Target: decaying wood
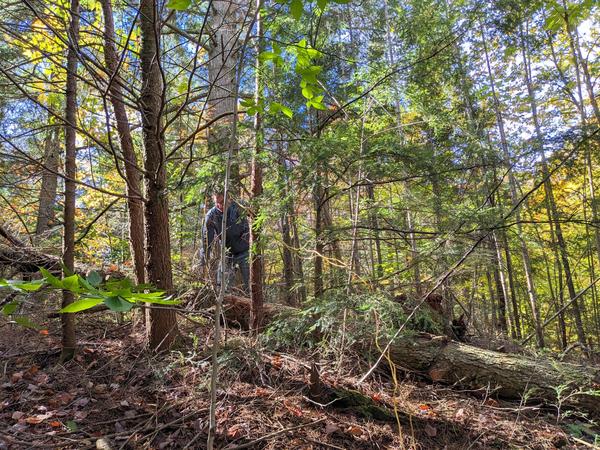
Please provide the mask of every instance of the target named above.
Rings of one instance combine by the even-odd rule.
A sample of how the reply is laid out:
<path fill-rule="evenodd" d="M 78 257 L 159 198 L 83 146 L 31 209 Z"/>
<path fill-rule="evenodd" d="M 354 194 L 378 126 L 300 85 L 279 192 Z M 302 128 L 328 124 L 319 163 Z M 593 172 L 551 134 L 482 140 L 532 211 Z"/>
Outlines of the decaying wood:
<path fill-rule="evenodd" d="M 501 397 L 511 399 L 519 399 L 540 400 L 547 404 L 559 404 L 581 408 L 595 415 L 600 415 L 600 397 L 587 391 L 600 390 L 600 368 L 596 368 L 563 363 L 544 357 L 535 358 L 527 356 L 502 353 L 483 349 L 437 336 L 423 335 L 400 339 L 390 349 L 391 358 L 397 365 L 423 373 L 434 382 L 453 383 L 465 388 L 475 389 L 488 387 Z M 566 386 L 560 396 L 556 395 L 561 386 Z"/>

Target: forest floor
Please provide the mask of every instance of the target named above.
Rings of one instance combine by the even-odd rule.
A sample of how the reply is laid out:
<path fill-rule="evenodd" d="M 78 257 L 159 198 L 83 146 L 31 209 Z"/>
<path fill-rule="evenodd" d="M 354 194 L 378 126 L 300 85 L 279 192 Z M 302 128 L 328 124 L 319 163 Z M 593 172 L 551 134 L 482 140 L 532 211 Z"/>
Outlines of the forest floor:
<path fill-rule="evenodd" d="M 358 380 L 367 366 L 350 353 L 335 361 L 323 361 L 314 350 L 300 350 L 294 354 L 278 353 L 261 348 L 241 332 L 229 329 L 221 358 L 217 418 L 217 448 L 296 449 L 440 449 L 525 448 L 529 449 L 592 448 L 593 436 L 600 432 L 590 424 L 572 417 L 562 417 L 558 422 L 556 410 L 505 402 L 483 392 L 459 391 L 450 387 L 425 383 L 409 373 L 396 383 L 383 370 L 359 386 Z M 182 349 L 154 357 L 143 350 L 142 327 L 130 323 L 117 324 L 111 314 L 103 313 L 79 321 L 80 350 L 75 359 L 63 365 L 58 364 L 60 341 L 59 320 L 46 320 L 45 328 L 38 331 L 0 322 L 0 449 L 51 448 L 155 449 L 176 448 L 205 448 L 208 426 L 210 367 L 210 327 L 181 321 L 182 334 L 188 337 Z M 328 385 L 356 389 L 377 403 L 397 411 L 397 421 L 382 422 L 361 416 L 358 410 L 343 410 L 320 406 L 307 398 L 310 368 L 313 361 L 321 365 L 321 380 Z"/>

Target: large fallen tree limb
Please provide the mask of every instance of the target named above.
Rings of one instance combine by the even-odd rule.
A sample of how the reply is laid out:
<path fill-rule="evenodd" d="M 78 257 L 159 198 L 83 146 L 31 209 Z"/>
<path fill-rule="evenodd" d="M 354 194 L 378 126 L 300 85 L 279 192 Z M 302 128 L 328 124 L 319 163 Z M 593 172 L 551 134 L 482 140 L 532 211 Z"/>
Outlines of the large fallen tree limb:
<path fill-rule="evenodd" d="M 38 272 L 40 267 L 44 267 L 54 274 L 60 274 L 61 270 L 60 259 L 51 255 L 47 255 L 26 247 L 17 247 L 0 245 L 0 266 L 9 266 L 22 273 L 33 273 Z"/>
<path fill-rule="evenodd" d="M 444 336 L 436 336 L 422 333 L 398 338 L 396 342 L 390 346 L 390 357 L 393 364 L 400 368 L 419 373 L 433 381 L 452 384 L 469 389 L 487 389 L 502 398 L 524 400 L 538 400 L 549 405 L 564 406 L 580 408 L 596 416 L 600 416 L 600 368 L 577 365 L 559 362 L 546 357 L 533 358 L 529 356 L 503 353 L 484 349 L 451 340 Z M 250 300 L 243 297 L 228 296 L 224 303 L 231 306 L 225 309 L 226 317 L 245 326 L 249 316 Z M 265 324 L 273 320 L 279 312 L 292 312 L 294 308 L 282 305 L 265 304 Z"/>
<path fill-rule="evenodd" d="M 582 408 L 596 416 L 600 415 L 600 368 L 563 363 L 545 357 L 533 358 L 528 356 L 502 353 L 483 349 L 441 337 L 423 334 L 399 339 L 390 348 L 390 357 L 394 364 L 422 373 L 433 381 L 456 384 L 468 389 L 488 388 L 501 397 L 511 399 L 538 400 L 558 406 L 566 406 Z"/>

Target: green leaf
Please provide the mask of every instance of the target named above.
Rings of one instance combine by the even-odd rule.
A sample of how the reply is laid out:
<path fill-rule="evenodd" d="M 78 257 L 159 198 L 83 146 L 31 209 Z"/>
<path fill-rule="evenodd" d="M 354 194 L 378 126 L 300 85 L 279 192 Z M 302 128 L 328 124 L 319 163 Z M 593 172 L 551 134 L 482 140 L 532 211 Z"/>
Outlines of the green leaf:
<path fill-rule="evenodd" d="M 302 95 L 309 100 L 313 98 L 314 94 L 309 86 L 307 86 L 302 89 Z"/>
<path fill-rule="evenodd" d="M 258 56 L 259 61 L 264 62 L 269 61 L 275 59 L 278 55 L 275 53 L 271 51 L 262 51 Z"/>
<path fill-rule="evenodd" d="M 62 280 L 63 289 L 65 289 L 74 293 L 78 293 L 80 291 L 79 286 L 79 276 L 77 275 L 72 275 L 68 277 L 67 277 Z"/>
<path fill-rule="evenodd" d="M 347 4 L 352 0 L 330 0 L 332 1 L 339 4 Z"/>
<path fill-rule="evenodd" d="M 77 432 L 78 430 L 78 426 L 76 422 L 72 420 L 70 420 L 66 422 L 65 425 L 69 432 Z"/>
<path fill-rule="evenodd" d="M 281 112 L 289 118 L 292 118 L 293 116 L 293 111 L 288 107 L 284 105 L 281 105 Z"/>
<path fill-rule="evenodd" d="M 132 309 L 133 304 L 129 302 L 124 300 L 118 296 L 110 297 L 104 299 L 104 303 L 107 307 L 113 311 L 118 312 L 126 312 Z"/>
<path fill-rule="evenodd" d="M 97 287 L 103 282 L 102 277 L 98 272 L 94 271 L 91 271 L 86 278 L 87 280 L 92 286 Z"/>
<path fill-rule="evenodd" d="M 136 293 L 131 296 L 134 296 L 140 299 L 151 299 L 160 298 L 164 295 L 164 291 L 154 291 L 156 292 L 144 293 Z"/>
<path fill-rule="evenodd" d="M 72 313 L 79 312 L 84 310 L 89 309 L 103 302 L 103 299 L 95 298 L 85 298 L 80 300 L 79 300 L 72 303 L 63 308 L 58 312 L 63 313 Z"/>
<path fill-rule="evenodd" d="M 46 283 L 55 288 L 62 289 L 63 287 L 62 281 L 49 272 L 48 270 L 44 268 L 40 268 L 40 271 Z"/>
<path fill-rule="evenodd" d="M 290 7 L 290 11 L 294 19 L 298 20 L 301 18 L 303 11 L 303 5 L 302 0 L 291 0 Z"/>
<path fill-rule="evenodd" d="M 169 1 L 166 6 L 168 8 L 180 11 L 186 10 L 190 6 L 191 2 L 191 0 L 169 0 Z"/>
<path fill-rule="evenodd" d="M 180 301 L 178 300 L 173 300 L 169 298 L 171 297 L 163 298 L 141 298 L 137 295 L 135 295 L 130 298 L 135 301 L 139 301 L 153 304 L 172 305 L 176 305 L 180 303 Z"/>
<path fill-rule="evenodd" d="M 286 106 L 276 102 L 272 102 L 269 106 L 269 112 L 273 114 L 276 114 L 280 112 L 284 114 L 286 116 L 290 118 L 294 115 L 291 109 Z"/>
<path fill-rule="evenodd" d="M 330 0 L 317 0 L 317 4 L 320 9 L 323 10 L 325 9 L 329 1 Z"/>
<path fill-rule="evenodd" d="M 15 322 L 20 325 L 27 328 L 38 329 L 39 329 L 39 326 L 26 316 L 15 317 L 14 320 Z"/>
<path fill-rule="evenodd" d="M 4 307 L 2 309 L 2 313 L 6 316 L 13 314 L 16 310 L 18 306 L 18 302 L 14 302 L 14 301 L 4 305 Z"/>
<path fill-rule="evenodd" d="M 0 286 L 9 287 L 14 290 L 20 292 L 32 292 L 36 291 L 42 287 L 44 280 L 25 281 L 17 280 L 10 280 L 0 279 Z"/>

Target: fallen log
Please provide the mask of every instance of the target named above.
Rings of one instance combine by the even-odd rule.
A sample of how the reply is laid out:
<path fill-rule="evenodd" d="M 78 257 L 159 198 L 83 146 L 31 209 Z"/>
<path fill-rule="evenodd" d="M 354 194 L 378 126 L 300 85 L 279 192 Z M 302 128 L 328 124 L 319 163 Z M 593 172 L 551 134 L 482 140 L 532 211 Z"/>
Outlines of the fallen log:
<path fill-rule="evenodd" d="M 432 381 L 449 384 L 468 389 L 487 389 L 492 394 L 505 399 L 532 401 L 537 401 L 560 408 L 573 407 L 582 409 L 600 418 L 600 367 L 591 367 L 560 362 L 546 357 L 535 357 L 497 352 L 450 340 L 446 337 L 421 333 L 416 335 L 400 336 L 390 348 L 390 358 L 397 367 L 413 372 L 417 372 Z M 224 303 L 231 306 L 224 309 L 227 318 L 247 327 L 251 300 L 241 297 L 227 296 Z M 265 323 L 271 322 L 281 312 L 289 313 L 297 310 L 288 306 L 275 304 L 265 304 Z"/>
<path fill-rule="evenodd" d="M 240 327 L 244 329 L 248 329 L 249 325 L 251 302 L 249 298 L 233 295 L 224 295 L 223 312 L 227 320 L 239 324 Z M 267 324 L 273 321 L 278 315 L 297 311 L 297 309 L 285 305 L 279 304 L 265 303 L 263 306 L 263 315 L 264 313 L 263 323 Z"/>
<path fill-rule="evenodd" d="M 500 397 L 511 399 L 537 400 L 560 407 L 565 406 L 581 408 L 597 416 L 600 414 L 600 368 L 563 363 L 544 357 L 533 358 L 529 356 L 509 354 L 483 349 L 437 336 L 421 334 L 417 336 L 399 338 L 390 348 L 390 355 L 393 362 L 399 366 L 424 374 L 432 381 L 458 385 L 468 389 L 488 388 Z"/>
<path fill-rule="evenodd" d="M 0 245 L 0 266 L 9 266 L 22 273 L 35 273 L 39 271 L 39 267 L 43 267 L 47 269 L 55 275 L 61 274 L 61 262 L 59 258 L 54 256 L 44 254 L 26 247 L 16 247 Z"/>

